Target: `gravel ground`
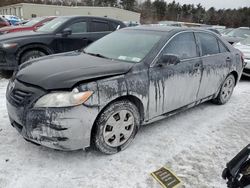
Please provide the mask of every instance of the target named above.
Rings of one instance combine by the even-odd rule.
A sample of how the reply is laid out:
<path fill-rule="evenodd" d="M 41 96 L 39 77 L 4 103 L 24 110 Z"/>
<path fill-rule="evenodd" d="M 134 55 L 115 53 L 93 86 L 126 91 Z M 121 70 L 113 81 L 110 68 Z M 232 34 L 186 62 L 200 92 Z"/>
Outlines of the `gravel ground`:
<path fill-rule="evenodd" d="M 191 188 L 214 187 L 226 187 L 225 181 L 221 179 L 221 173 L 226 163 L 245 146 L 250 142 L 250 81 L 245 80 L 240 82 L 235 91 L 230 101 L 225 105 L 219 106 L 209 103 L 203 104 L 179 114 L 144 127 L 139 132 L 133 143 L 124 151 L 112 156 L 106 156 L 94 151 L 86 152 L 82 150 L 73 152 L 65 152 L 57 151 L 34 145 L 25 141 L 9 123 L 5 103 L 5 91 L 8 80 L 2 79 L 0 85 L 0 188 L 23 188 L 56 187 L 107 188 L 157 188 L 161 186 L 148 174 L 163 166 L 166 166 L 173 170 L 183 181 L 183 187 Z"/>

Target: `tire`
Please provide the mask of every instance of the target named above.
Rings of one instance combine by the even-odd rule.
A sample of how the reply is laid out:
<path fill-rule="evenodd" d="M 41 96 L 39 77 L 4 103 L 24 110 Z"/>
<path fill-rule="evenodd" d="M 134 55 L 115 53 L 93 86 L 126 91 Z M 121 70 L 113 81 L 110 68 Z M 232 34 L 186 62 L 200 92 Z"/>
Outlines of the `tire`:
<path fill-rule="evenodd" d="M 38 58 L 43 56 L 47 56 L 46 55 L 45 53 L 38 50 L 32 50 L 30 51 L 25 52 L 21 57 L 20 61 L 20 65 L 21 64 L 27 61 Z"/>
<path fill-rule="evenodd" d="M 127 100 L 121 100 L 110 104 L 99 116 L 96 121 L 92 138 L 92 141 L 96 149 L 103 153 L 108 154 L 114 154 L 123 150 L 129 145 L 134 138 L 139 128 L 140 122 L 140 115 L 138 109 L 134 104 Z"/>
<path fill-rule="evenodd" d="M 231 97 L 232 94 L 235 86 L 236 81 L 234 76 L 231 74 L 229 74 L 222 84 L 218 95 L 215 99 L 211 100 L 216 104 L 222 105 L 228 102 Z"/>

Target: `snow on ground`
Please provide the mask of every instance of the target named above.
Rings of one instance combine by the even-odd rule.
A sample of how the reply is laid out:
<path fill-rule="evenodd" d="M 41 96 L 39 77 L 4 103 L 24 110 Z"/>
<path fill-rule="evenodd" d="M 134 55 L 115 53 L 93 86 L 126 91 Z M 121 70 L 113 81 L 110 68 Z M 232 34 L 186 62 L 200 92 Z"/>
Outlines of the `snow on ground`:
<path fill-rule="evenodd" d="M 148 174 L 165 165 L 173 170 L 184 182 L 184 187 L 196 188 L 209 187 L 226 187 L 225 181 L 221 179 L 221 173 L 226 163 L 245 146 L 250 142 L 250 81 L 243 81 L 239 83 L 229 103 L 222 106 L 218 106 L 210 103 L 206 103 L 169 118 L 144 127 L 139 132 L 133 143 L 126 150 L 115 155 L 107 156 L 94 151 L 87 152 L 83 151 L 67 152 L 57 151 L 34 145 L 25 141 L 9 123 L 5 105 L 5 89 L 7 84 L 7 80 L 0 80 L 0 187 L 3 188 L 55 187 L 108 188 L 157 188 L 161 186 Z"/>

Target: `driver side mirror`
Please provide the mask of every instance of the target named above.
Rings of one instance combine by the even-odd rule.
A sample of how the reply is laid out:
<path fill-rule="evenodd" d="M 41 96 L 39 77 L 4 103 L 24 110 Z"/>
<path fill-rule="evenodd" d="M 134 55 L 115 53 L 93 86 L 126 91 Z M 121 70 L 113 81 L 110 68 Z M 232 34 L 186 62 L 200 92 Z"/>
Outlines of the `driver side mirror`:
<path fill-rule="evenodd" d="M 65 37 L 66 37 L 72 34 L 72 30 L 69 28 L 65 28 L 62 32 L 62 36 Z"/>
<path fill-rule="evenodd" d="M 179 63 L 180 63 L 180 59 L 177 55 L 171 54 L 163 54 L 160 59 L 160 60 L 159 64 L 162 65 L 168 64 L 171 65 L 175 65 Z"/>

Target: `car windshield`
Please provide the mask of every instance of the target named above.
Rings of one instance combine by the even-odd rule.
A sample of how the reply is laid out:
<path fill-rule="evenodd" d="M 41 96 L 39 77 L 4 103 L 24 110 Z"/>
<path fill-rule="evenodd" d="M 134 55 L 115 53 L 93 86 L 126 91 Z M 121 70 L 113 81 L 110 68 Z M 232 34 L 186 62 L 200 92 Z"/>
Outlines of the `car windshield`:
<path fill-rule="evenodd" d="M 250 46 L 250 37 L 249 37 L 244 40 L 240 41 L 241 44 Z"/>
<path fill-rule="evenodd" d="M 237 37 L 246 38 L 249 36 L 250 36 L 250 29 L 234 29 L 228 33 L 227 32 L 227 36 L 233 37 Z"/>
<path fill-rule="evenodd" d="M 43 32 L 50 33 L 55 31 L 63 24 L 69 19 L 65 17 L 60 17 L 55 19 L 54 19 L 38 29 L 37 31 L 39 32 Z"/>
<path fill-rule="evenodd" d="M 33 19 L 28 22 L 23 25 L 25 26 L 32 26 L 36 24 L 45 19 L 46 18 L 35 18 Z"/>
<path fill-rule="evenodd" d="M 135 63 L 139 62 L 146 57 L 147 54 L 151 51 L 155 44 L 159 42 L 162 36 L 162 33 L 158 33 L 137 31 L 130 30 L 126 30 L 124 31 L 120 31 L 112 33 L 91 44 L 91 45 L 84 49 L 84 52 L 89 54 L 116 60 L 119 60 L 128 62 Z"/>

